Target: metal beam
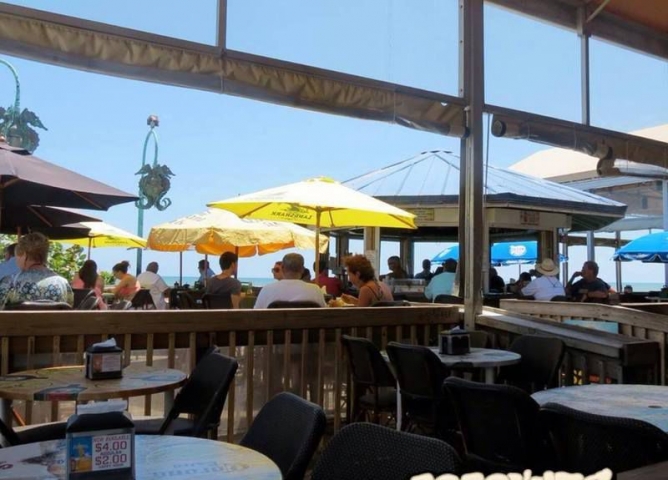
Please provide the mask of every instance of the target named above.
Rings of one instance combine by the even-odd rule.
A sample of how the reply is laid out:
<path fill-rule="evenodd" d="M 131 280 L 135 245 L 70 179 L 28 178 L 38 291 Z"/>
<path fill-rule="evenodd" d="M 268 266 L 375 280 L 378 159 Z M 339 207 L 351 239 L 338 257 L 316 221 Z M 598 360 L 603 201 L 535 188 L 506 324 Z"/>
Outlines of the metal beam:
<path fill-rule="evenodd" d="M 656 30 L 632 21 L 627 20 L 609 12 L 601 11 L 588 25 L 588 30 L 592 37 L 619 45 L 664 60 L 668 60 L 668 33 Z M 568 0 L 485 0 L 490 3 L 513 11 L 517 13 L 539 19 L 552 24 L 577 31 L 578 21 L 578 10 L 584 3 L 580 1 Z"/>
<path fill-rule="evenodd" d="M 226 51 L 227 45 L 226 39 L 227 37 L 227 16 L 228 4 L 227 0 L 218 0 L 217 17 L 217 46 L 222 54 Z"/>
<path fill-rule="evenodd" d="M 460 59 L 460 87 L 466 102 L 468 136 L 463 144 L 464 148 L 461 153 L 460 186 L 460 212 L 465 212 L 465 217 L 460 216 L 459 236 L 460 242 L 465 248 L 459 250 L 464 253 L 465 262 L 464 281 L 464 322 L 467 329 L 474 330 L 476 317 L 482 310 L 481 275 L 488 265 L 483 265 L 483 256 L 486 225 L 484 221 L 483 190 L 483 143 L 484 125 L 483 120 L 484 98 L 484 17 L 483 0 L 460 0 L 460 36 L 461 40 Z"/>

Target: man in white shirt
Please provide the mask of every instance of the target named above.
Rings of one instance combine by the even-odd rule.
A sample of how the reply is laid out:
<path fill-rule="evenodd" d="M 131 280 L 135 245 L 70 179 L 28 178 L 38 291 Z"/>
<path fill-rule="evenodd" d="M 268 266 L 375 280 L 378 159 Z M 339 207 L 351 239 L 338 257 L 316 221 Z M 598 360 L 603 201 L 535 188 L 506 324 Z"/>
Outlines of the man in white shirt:
<path fill-rule="evenodd" d="M 254 308 L 259 309 L 267 308 L 273 301 L 306 301 L 313 302 L 322 308 L 326 306 L 323 293 L 317 285 L 305 282 L 301 279 L 304 268 L 304 259 L 301 254 L 292 253 L 284 256 L 281 267 L 283 276 L 282 280 L 271 283 L 262 288 L 257 298 Z"/>
<path fill-rule="evenodd" d="M 548 301 L 557 296 L 565 296 L 565 291 L 563 286 L 557 277 L 560 268 L 555 264 L 553 260 L 549 258 L 545 258 L 542 262 L 536 264 L 535 269 L 540 276 L 537 277 L 521 290 L 522 296 L 533 296 L 535 300 L 544 301 Z"/>
<path fill-rule="evenodd" d="M 137 277 L 137 281 L 142 288 L 149 290 L 156 309 L 161 310 L 167 309 L 167 304 L 165 300 L 165 297 L 168 292 L 169 288 L 163 279 L 157 273 L 159 267 L 157 262 L 151 262 L 146 266 L 146 271 L 142 273 Z"/>

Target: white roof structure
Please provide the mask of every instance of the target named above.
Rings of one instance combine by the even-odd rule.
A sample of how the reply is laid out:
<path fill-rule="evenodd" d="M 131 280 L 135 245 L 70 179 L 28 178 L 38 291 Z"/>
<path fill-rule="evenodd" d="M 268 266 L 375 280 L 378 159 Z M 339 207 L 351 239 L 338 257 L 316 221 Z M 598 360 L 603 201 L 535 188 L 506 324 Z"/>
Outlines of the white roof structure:
<path fill-rule="evenodd" d="M 622 217 L 626 209 L 623 204 L 595 194 L 566 186 L 547 180 L 502 168 L 488 166 L 484 179 L 485 202 L 487 207 L 564 213 L 572 217 L 572 231 L 579 231 L 601 228 Z M 359 176 L 344 182 L 347 186 L 395 205 L 436 205 L 449 208 L 458 208 L 460 173 L 460 160 L 448 151 L 435 150 L 423 152 L 411 158 Z"/>

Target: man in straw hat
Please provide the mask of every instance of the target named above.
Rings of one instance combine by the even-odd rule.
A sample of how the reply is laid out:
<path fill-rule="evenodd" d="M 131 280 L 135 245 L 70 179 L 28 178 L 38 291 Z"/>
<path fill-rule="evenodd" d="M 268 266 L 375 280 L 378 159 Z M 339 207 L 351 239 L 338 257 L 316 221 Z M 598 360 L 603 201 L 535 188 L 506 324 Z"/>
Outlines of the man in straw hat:
<path fill-rule="evenodd" d="M 521 290 L 523 296 L 533 296 L 535 300 L 544 301 L 548 301 L 557 296 L 564 296 L 565 292 L 564 287 L 557 277 L 559 271 L 558 267 L 551 258 L 545 258 L 541 262 L 536 264 L 535 269 L 538 276 Z"/>

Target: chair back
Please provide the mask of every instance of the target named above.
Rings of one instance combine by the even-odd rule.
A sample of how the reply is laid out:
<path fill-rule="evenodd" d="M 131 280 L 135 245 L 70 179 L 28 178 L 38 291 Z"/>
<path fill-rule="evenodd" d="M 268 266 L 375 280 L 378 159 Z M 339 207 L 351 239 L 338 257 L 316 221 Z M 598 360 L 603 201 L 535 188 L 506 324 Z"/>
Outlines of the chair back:
<path fill-rule="evenodd" d="M 110 305 L 109 306 L 109 310 L 128 310 L 132 308 L 132 304 L 130 301 L 126 300 L 121 300 L 119 301 L 114 303 Z"/>
<path fill-rule="evenodd" d="M 267 456 L 280 468 L 284 480 L 299 480 L 303 479 L 310 461 L 323 435 L 326 425 L 326 417 L 324 411 L 318 406 L 288 392 L 278 394 L 263 406 L 240 443 L 245 447 L 250 448 Z"/>
<path fill-rule="evenodd" d="M 80 304 L 93 293 L 94 295 L 94 290 L 87 288 L 73 288 L 74 300 L 73 304 L 75 309 L 79 309 Z"/>
<path fill-rule="evenodd" d="M 321 305 L 315 302 L 311 301 L 282 301 L 278 300 L 270 303 L 266 308 L 321 308 Z"/>
<path fill-rule="evenodd" d="M 17 434 L 12 427 L 8 425 L 0 418 L 0 433 L 5 439 L 10 446 L 14 446 L 19 445 L 22 443 L 20 439 Z"/>
<path fill-rule="evenodd" d="M 202 436 L 209 430 L 218 426 L 230 385 L 238 368 L 237 360 L 232 357 L 228 357 L 216 352 L 211 352 L 199 361 L 192 372 L 188 380 L 175 399 L 174 404 L 162 425 L 160 429 L 160 434 L 165 434 L 171 422 L 181 414 L 191 414 L 195 416 L 195 425 L 191 436 L 197 437 Z"/>
<path fill-rule="evenodd" d="M 387 352 L 393 367 L 403 397 L 415 400 L 422 400 L 431 402 L 442 397 L 441 387 L 447 375 L 448 371 L 436 354 L 427 347 L 390 342 L 387 347 Z"/>
<path fill-rule="evenodd" d="M 49 311 L 68 310 L 72 310 L 72 308 L 67 302 L 58 302 L 47 300 L 36 300 L 32 301 L 27 301 L 11 304 L 6 304 L 4 308 L 5 310 L 22 311 Z"/>
<path fill-rule="evenodd" d="M 576 410 L 554 403 L 548 403 L 541 408 L 540 416 L 547 426 L 557 457 L 556 467 L 560 470 L 581 473 L 586 476 L 609 467 L 615 473 L 621 472 L 668 460 L 668 435 L 660 429 L 646 422 L 627 418 L 602 416 Z"/>
<path fill-rule="evenodd" d="M 396 380 L 377 347 L 369 339 L 342 335 L 342 342 L 348 355 L 349 364 L 354 383 L 366 387 L 396 387 Z"/>
<path fill-rule="evenodd" d="M 538 422 L 539 405 L 531 396 L 522 390 L 508 385 L 491 385 L 469 381 L 460 378 L 450 377 L 444 381 L 444 388 L 451 399 L 455 410 L 467 454 L 471 454 L 493 464 L 507 466 L 504 472 L 522 472 L 526 469 L 531 469 L 536 472 L 543 472 L 550 463 L 550 458 L 546 431 Z M 489 471 L 482 472 L 489 475 L 500 467 L 490 465 Z"/>
<path fill-rule="evenodd" d="M 77 305 L 75 309 L 78 310 L 95 310 L 99 308 L 98 303 L 98 298 L 93 290 L 90 290 L 86 296 L 82 301 L 77 304 L 75 300 L 75 305 Z"/>
<path fill-rule="evenodd" d="M 449 304 L 456 304 L 461 305 L 464 303 L 464 299 L 458 296 L 447 294 L 440 294 L 435 297 L 433 301 L 434 303 Z"/>
<path fill-rule="evenodd" d="M 131 301 L 132 308 L 137 309 L 148 309 L 155 308 L 154 302 L 149 289 L 142 288 L 136 292 Z"/>
<path fill-rule="evenodd" d="M 524 390 L 529 393 L 550 388 L 558 387 L 558 375 L 565 353 L 565 345 L 563 341 L 557 338 L 537 335 L 526 335 L 516 338 L 508 350 L 522 355 L 520 363 L 501 368 L 501 379 L 508 383 Z"/>
<path fill-rule="evenodd" d="M 170 293 L 170 308 L 175 309 L 189 310 L 201 308 L 193 297 L 188 291 L 182 290 L 172 290 Z"/>
<path fill-rule="evenodd" d="M 202 304 L 205 309 L 232 309 L 233 307 L 231 298 L 231 294 L 215 294 L 207 293 L 202 296 Z"/>
<path fill-rule="evenodd" d="M 369 423 L 353 423 L 342 428 L 329 442 L 316 463 L 312 472 L 311 480 L 368 480 L 409 479 L 420 474 L 429 473 L 436 477 L 445 473 L 460 474 L 460 460 L 454 448 L 440 440 L 398 431 L 385 427 Z"/>

